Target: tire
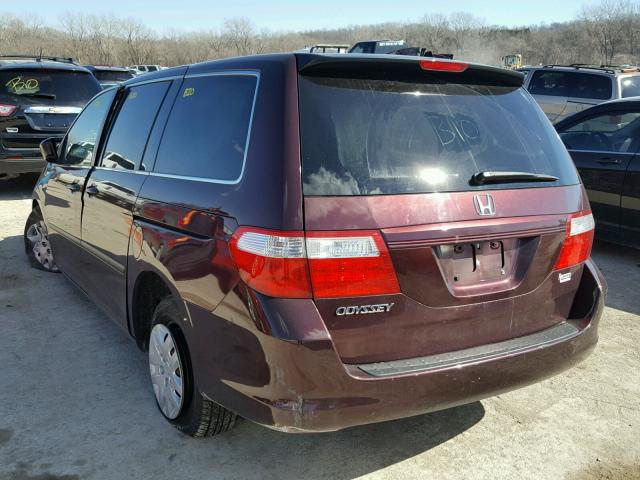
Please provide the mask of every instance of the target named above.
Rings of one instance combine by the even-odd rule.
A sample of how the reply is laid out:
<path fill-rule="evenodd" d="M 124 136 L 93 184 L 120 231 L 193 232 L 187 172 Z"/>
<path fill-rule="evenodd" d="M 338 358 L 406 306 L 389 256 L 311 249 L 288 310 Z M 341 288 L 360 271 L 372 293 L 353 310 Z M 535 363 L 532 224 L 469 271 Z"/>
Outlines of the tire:
<path fill-rule="evenodd" d="M 166 419 L 185 434 L 195 437 L 207 437 L 225 432 L 234 427 L 239 418 L 236 414 L 204 397 L 195 383 L 188 348 L 180 327 L 182 316 L 180 302 L 174 297 L 170 296 L 161 301 L 155 309 L 148 343 L 150 376 L 158 408 Z"/>
<path fill-rule="evenodd" d="M 38 269 L 54 273 L 60 272 L 55 262 L 51 245 L 49 241 L 48 230 L 42 216 L 40 211 L 36 206 L 32 211 L 27 220 L 24 231 L 24 235 L 25 251 L 32 266 Z"/>

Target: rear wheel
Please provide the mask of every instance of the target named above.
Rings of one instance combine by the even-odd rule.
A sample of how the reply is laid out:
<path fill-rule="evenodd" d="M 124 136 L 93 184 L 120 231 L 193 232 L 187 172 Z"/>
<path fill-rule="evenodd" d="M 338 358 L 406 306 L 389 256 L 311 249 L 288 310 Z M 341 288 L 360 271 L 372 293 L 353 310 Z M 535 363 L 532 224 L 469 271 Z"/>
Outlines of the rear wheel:
<path fill-rule="evenodd" d="M 47 227 L 38 208 L 34 208 L 28 218 L 25 226 L 24 235 L 25 249 L 32 265 L 36 268 L 52 272 L 60 272 L 55 263 L 52 248 L 50 244 Z"/>
<path fill-rule="evenodd" d="M 168 297 L 158 304 L 153 315 L 153 324 L 149 338 L 149 368 L 154 392 L 158 407 L 167 420 L 183 432 L 194 437 L 206 437 L 230 430 L 236 423 L 238 419 L 237 415 L 203 396 L 194 381 L 190 358 L 185 339 L 179 326 L 182 317 L 179 302 L 173 297 Z"/>

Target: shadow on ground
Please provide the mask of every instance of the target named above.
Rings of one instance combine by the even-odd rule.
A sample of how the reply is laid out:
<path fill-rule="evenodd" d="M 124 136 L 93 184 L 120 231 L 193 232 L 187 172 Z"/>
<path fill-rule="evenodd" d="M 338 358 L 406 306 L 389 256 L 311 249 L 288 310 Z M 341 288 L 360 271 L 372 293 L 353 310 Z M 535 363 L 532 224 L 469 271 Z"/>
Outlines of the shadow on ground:
<path fill-rule="evenodd" d="M 640 314 L 640 296 L 637 289 L 640 284 L 640 250 L 599 241 L 594 246 L 592 257 L 605 276 L 609 288 L 606 300 L 606 305 L 619 310 L 634 314 Z"/>
<path fill-rule="evenodd" d="M 31 194 L 38 178 L 38 174 L 29 174 L 10 178 L 0 178 L 0 200 L 12 200 L 27 199 L 31 198 Z"/>
<path fill-rule="evenodd" d="M 110 321 L 63 276 L 29 268 L 20 236 L 14 235 L 0 241 L 0 315 L 3 331 L 0 341 L 0 364 L 4 365 L 0 393 L 0 405 L 12 406 L 0 416 L 0 478 L 18 479 L 133 478 L 260 478 L 351 479 L 406 461 L 446 442 L 471 428 L 483 418 L 485 410 L 479 402 L 431 414 L 322 434 L 285 434 L 245 421 L 232 431 L 210 439 L 192 439 L 179 432 L 165 421 L 156 407 L 149 379 L 146 357 L 119 327 Z"/>
<path fill-rule="evenodd" d="M 0 363 L 3 367 L 0 377 L 0 479 L 59 480 L 102 478 L 146 479 L 207 478 L 349 479 L 375 472 L 385 475 L 384 469 L 402 463 L 418 473 L 420 468 L 443 468 L 445 472 L 455 467 L 454 445 L 465 440 L 447 443 L 477 425 L 486 413 L 480 402 L 432 414 L 323 434 L 284 434 L 247 422 L 222 436 L 201 440 L 187 438 L 163 420 L 155 405 L 148 375 L 146 357 L 124 333 L 60 275 L 30 269 L 23 250 L 19 227 L 0 242 Z M 639 313 L 640 252 L 598 242 L 593 255 L 609 282 L 608 306 L 628 312 Z M 486 439 L 488 444 L 513 433 L 511 422 L 491 430 L 493 436 Z M 609 470 L 581 470 L 575 478 L 592 479 Z M 29 194 L 30 188 L 23 183 L 13 189 L 14 198 Z M 421 454 L 441 445 L 440 454 L 426 457 Z M 635 467 L 629 467 L 614 478 L 624 478 Z"/>

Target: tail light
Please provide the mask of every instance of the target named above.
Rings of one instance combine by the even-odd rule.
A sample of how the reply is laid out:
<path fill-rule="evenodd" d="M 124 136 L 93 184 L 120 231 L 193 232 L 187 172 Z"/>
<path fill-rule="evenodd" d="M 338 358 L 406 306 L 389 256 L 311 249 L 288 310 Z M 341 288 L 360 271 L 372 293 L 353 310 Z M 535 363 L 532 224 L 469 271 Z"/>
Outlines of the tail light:
<path fill-rule="evenodd" d="M 581 263 L 587 260 L 590 256 L 593 243 L 595 224 L 591 210 L 586 210 L 578 213 L 571 214 L 567 223 L 567 230 L 565 239 L 559 257 L 553 270 L 561 270 Z"/>
<path fill-rule="evenodd" d="M 18 106 L 13 105 L 1 104 L 0 105 L 0 117 L 7 117 L 13 114 Z"/>
<path fill-rule="evenodd" d="M 304 236 L 303 232 L 282 232 L 240 227 L 234 234 L 231 241 L 231 251 L 242 279 L 255 290 L 272 297 L 295 298 L 311 298 L 311 289 L 307 261 L 305 255 Z"/>
<path fill-rule="evenodd" d="M 437 60 L 419 60 L 420 67 L 424 70 L 442 71 L 449 72 L 460 73 L 465 71 L 469 66 L 467 63 L 461 62 L 449 61 Z"/>
<path fill-rule="evenodd" d="M 318 298 L 359 296 L 398 293 L 400 289 L 392 262 L 385 242 L 380 233 L 376 231 L 360 231 L 358 232 L 308 232 L 306 241 L 309 266 L 314 297 Z"/>
<path fill-rule="evenodd" d="M 320 232 L 297 232 L 281 232 L 252 228 L 241 227 L 234 234 L 231 241 L 231 250 L 242 279 L 254 289 L 266 295 L 285 298 L 320 298 L 360 296 L 399 293 L 400 289 L 387 247 L 380 233 L 375 231 Z"/>

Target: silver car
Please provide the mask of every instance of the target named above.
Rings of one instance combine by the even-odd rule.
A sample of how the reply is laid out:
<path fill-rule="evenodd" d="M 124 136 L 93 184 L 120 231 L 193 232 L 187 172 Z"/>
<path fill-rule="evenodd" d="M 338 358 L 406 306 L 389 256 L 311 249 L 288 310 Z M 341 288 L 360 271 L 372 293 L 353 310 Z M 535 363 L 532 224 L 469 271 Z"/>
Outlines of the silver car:
<path fill-rule="evenodd" d="M 517 69 L 526 75 L 524 86 L 536 100 L 551 122 L 556 123 L 568 116 L 600 103 L 610 100 L 640 95 L 640 69 L 636 67 L 591 66 L 574 64 L 569 66 L 557 65 L 551 65 L 528 67 Z"/>

